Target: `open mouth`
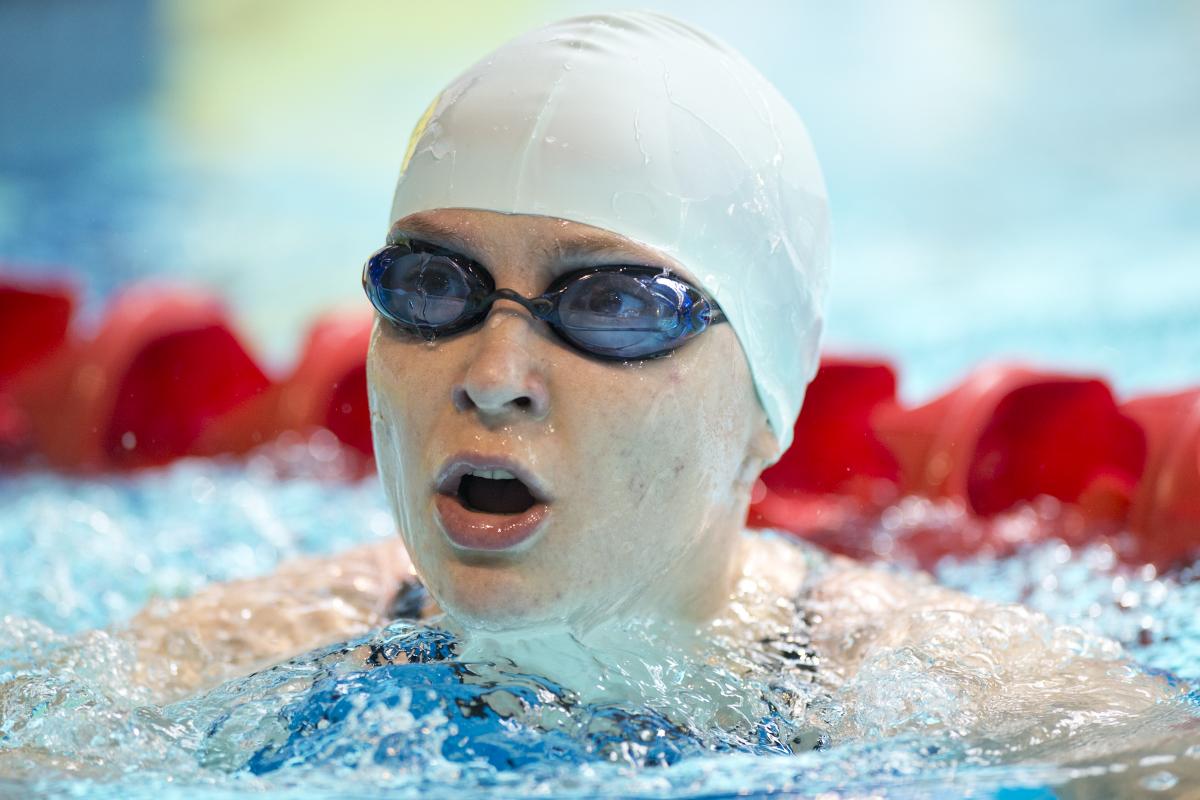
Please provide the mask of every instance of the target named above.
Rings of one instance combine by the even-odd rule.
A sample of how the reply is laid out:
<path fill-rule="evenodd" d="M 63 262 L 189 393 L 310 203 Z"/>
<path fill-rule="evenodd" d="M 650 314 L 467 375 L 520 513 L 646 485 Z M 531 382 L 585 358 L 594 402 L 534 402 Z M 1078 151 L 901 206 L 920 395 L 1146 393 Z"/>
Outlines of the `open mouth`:
<path fill-rule="evenodd" d="M 518 514 L 529 510 L 536 502 L 528 487 L 521 480 L 504 470 L 489 470 L 463 475 L 455 495 L 468 510 L 492 514 Z"/>
<path fill-rule="evenodd" d="M 511 549 L 533 537 L 548 516 L 551 501 L 536 476 L 519 464 L 502 457 L 483 457 L 478 454 L 466 454 L 448 462 L 437 485 L 434 504 L 442 529 L 451 542 L 464 549 L 498 551 Z"/>

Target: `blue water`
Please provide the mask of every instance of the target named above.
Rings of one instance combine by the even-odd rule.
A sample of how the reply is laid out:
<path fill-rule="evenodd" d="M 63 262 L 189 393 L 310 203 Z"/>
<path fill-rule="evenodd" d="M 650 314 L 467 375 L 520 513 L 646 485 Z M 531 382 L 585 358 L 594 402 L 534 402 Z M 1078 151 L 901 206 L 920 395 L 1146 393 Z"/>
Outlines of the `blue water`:
<path fill-rule="evenodd" d="M 1180 791 L 1200 770 L 1200 732 L 1186 703 L 1094 734 L 1097 756 L 1067 758 L 1050 743 L 1011 745 L 962 737 L 886 708 L 865 716 L 878 729 L 840 740 L 821 738 L 828 719 L 773 720 L 767 698 L 743 727 L 680 726 L 652 706 L 615 708 L 580 703 L 554 682 L 501 662 L 463 662 L 452 631 L 401 622 L 174 702 L 159 703 L 134 687 L 135 654 L 120 627 L 151 598 L 184 597 L 214 582 L 271 573 L 282 561 L 396 535 L 377 481 L 348 479 L 334 443 L 318 435 L 242 462 L 185 462 L 157 471 L 87 480 L 34 472 L 0 476 L 0 795 L 48 791 L 114 797 L 375 796 L 729 796 L 740 794 L 1042 798 L 1063 790 L 1106 795 Z M 807 116 L 828 177 L 835 222 L 835 273 L 829 331 L 833 347 L 896 357 L 908 397 L 927 397 L 985 358 L 1014 357 L 1104 373 L 1125 393 L 1200 383 L 1200 191 L 1195 8 L 1168 4 L 1148 9 L 1102 4 L 1096 14 L 1029 3 L 954 8 L 915 3 L 879 8 L 767 3 L 751 14 L 661 3 L 745 48 Z M 146 277 L 180 277 L 223 292 L 257 352 L 284 369 L 308 320 L 332 299 L 361 302 L 355 278 L 360 260 L 378 245 L 402 141 L 436 85 L 498 40 L 537 20 L 574 11 L 561 5 L 468 30 L 447 15 L 437 47 L 401 48 L 368 37 L 390 27 L 364 13 L 361 28 L 321 39 L 270 39 L 283 20 L 216 13 L 188 29 L 168 2 L 100 0 L 86 4 L 0 3 L 0 263 L 6 271 L 74 276 L 82 288 L 84 330 L 123 284 Z M 1002 558 L 943 559 L 934 572 L 941 583 L 998 602 L 1019 602 L 1059 623 L 1118 641 L 1141 669 L 1189 685 L 1200 682 L 1200 569 L 1121 565 L 1106 543 L 1076 549 L 1051 539 Z M 900 687 L 930 706 L 946 699 L 941 685 L 917 685 L 921 665 L 878 669 L 857 691 L 885 702 Z M 888 557 L 905 569 L 904 534 L 948 509 L 910 498 L 883 533 L 896 541 Z M 242 40 L 259 54 L 223 85 L 214 66 L 245 55 Z M 405 665 L 369 662 L 371 650 L 411 653 Z M 293 11 L 315 31 L 328 27 L 311 7 Z M 780 723 L 803 744 L 780 753 Z M 814 707 L 832 715 L 842 707 L 813 695 Z"/>
<path fill-rule="evenodd" d="M 350 791 L 395 797 L 482 796 L 536 793 L 560 796 L 723 796 L 738 793 L 853 796 L 1038 796 L 1044 786 L 1085 788 L 1120 778 L 1141 789 L 1194 776 L 1200 764 L 1200 716 L 1182 701 L 1094 734 L 1102 755 L 1091 759 L 1020 739 L 1007 743 L 953 733 L 952 716 L 924 721 L 883 705 L 868 711 L 857 735 L 828 738 L 829 722 L 847 700 L 817 683 L 791 683 L 786 691 L 807 695 L 808 715 L 784 715 L 768 684 L 749 684 L 759 698 L 742 724 L 718 727 L 671 711 L 670 694 L 657 705 L 585 702 L 554 681 L 502 660 L 462 659 L 455 630 L 406 620 L 162 706 L 129 682 L 135 658 L 120 625 L 152 596 L 182 596 L 211 581 L 264 574 L 296 554 L 328 552 L 394 535 L 377 481 L 342 479 L 330 444 L 321 437 L 275 448 L 245 464 L 196 461 L 126 477 L 84 480 L 41 473 L 9 474 L 0 487 L 0 583 L 7 587 L 0 630 L 0 774 L 20 786 L 120 797 L 162 795 L 169 789 L 218 797 L 254 791 L 281 797 Z M 935 570 L 940 582 L 1000 602 L 1021 602 L 1059 623 L 1118 640 L 1143 669 L 1183 684 L 1200 682 L 1200 565 L 1159 575 L 1152 567 L 1121 565 L 1105 543 L 1075 549 L 1052 539 L 1000 559 L 944 559 Z M 905 562 L 905 533 L 947 512 L 929 501 L 908 500 L 901 525 L 889 522 L 893 563 Z M 916 679 L 909 664 L 875 665 L 853 690 L 857 697 L 894 693 L 895 682 Z M 945 687 L 913 684 L 904 693 L 933 705 L 946 702 Z M 107 624 L 112 634 L 87 632 Z"/>

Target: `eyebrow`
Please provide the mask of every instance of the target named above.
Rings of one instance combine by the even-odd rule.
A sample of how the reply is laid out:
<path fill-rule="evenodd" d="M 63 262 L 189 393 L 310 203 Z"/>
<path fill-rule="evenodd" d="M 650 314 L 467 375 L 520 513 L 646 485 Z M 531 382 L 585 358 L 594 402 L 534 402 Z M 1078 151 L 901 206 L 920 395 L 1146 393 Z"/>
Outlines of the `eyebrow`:
<path fill-rule="evenodd" d="M 563 239 L 556 239 L 554 243 L 536 247 L 536 251 L 545 263 L 562 267 L 593 266 L 608 263 L 636 264 L 674 270 L 658 258 L 651 258 L 628 247 L 621 241 L 602 234 L 582 232 Z M 452 227 L 432 219 L 420 216 L 413 216 L 395 224 L 387 237 L 390 244 L 396 236 L 407 236 L 451 249 L 472 258 L 479 254 L 479 249 Z"/>
<path fill-rule="evenodd" d="M 460 252 L 464 255 L 471 255 L 475 250 L 467 240 L 451 227 L 423 217 L 412 217 L 395 223 L 389 232 L 387 238 L 388 244 L 393 243 L 399 237 L 405 237 L 423 240 Z"/>

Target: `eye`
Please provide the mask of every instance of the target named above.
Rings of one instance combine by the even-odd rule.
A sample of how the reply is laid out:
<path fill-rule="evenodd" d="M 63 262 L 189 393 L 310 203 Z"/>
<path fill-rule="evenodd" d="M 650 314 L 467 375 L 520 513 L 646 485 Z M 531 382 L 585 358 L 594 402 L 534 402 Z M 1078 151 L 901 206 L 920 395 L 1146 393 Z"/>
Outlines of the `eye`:
<path fill-rule="evenodd" d="M 368 295 L 376 309 L 386 318 L 402 327 L 419 330 L 449 326 L 460 321 L 472 312 L 474 300 L 479 296 L 483 280 L 452 254 L 414 249 L 412 245 L 389 245 L 379 251 L 368 261 L 364 283 Z"/>
<path fill-rule="evenodd" d="M 689 326 L 690 297 L 683 284 L 660 273 L 646 274 L 629 270 L 616 269 L 582 276 L 569 282 L 558 307 L 563 334 L 585 350 L 609 358 L 636 359 L 664 354 L 695 334 Z"/>
<path fill-rule="evenodd" d="M 599 315 L 621 318 L 636 317 L 646 312 L 648 298 L 642 293 L 635 294 L 613 288 L 597 288 L 584 298 L 584 304 L 589 312 Z"/>
<path fill-rule="evenodd" d="M 654 283 L 644 278 L 624 272 L 614 271 L 595 273 L 583 276 L 570 283 L 560 302 L 560 314 L 567 325 L 580 328 L 601 327 L 643 330 L 659 330 L 662 320 L 674 318 L 677 308 L 673 297 L 665 296 Z"/>

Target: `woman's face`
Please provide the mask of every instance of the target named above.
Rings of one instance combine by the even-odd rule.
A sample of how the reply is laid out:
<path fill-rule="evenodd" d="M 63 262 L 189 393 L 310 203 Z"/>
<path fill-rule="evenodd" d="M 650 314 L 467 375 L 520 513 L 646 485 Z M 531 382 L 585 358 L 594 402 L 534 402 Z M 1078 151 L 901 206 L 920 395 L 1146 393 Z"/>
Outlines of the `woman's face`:
<path fill-rule="evenodd" d="M 368 367 L 375 449 L 381 475 L 412 561 L 435 598 L 450 615 L 473 628 L 502 629 L 557 623 L 584 630 L 605 619 L 645 613 L 697 620 L 717 610 L 731 588 L 737 540 L 748 502 L 749 486 L 775 445 L 755 396 L 745 359 L 731 325 L 717 324 L 663 358 L 632 362 L 603 361 L 571 349 L 517 303 L 500 299 L 477 327 L 430 342 L 378 320 L 371 342 Z M 531 297 L 543 293 L 557 275 L 585 266 L 633 264 L 668 267 L 696 284 L 687 270 L 657 251 L 602 229 L 553 218 L 452 209 L 421 212 L 396 221 L 393 231 L 461 253 L 486 268 L 500 287 Z M 513 511 L 480 515 L 471 509 L 500 502 L 495 492 L 471 502 L 461 474 L 471 469 L 470 492 L 502 485 L 480 482 L 500 468 L 519 475 L 543 504 L 533 526 L 506 526 L 507 520 L 529 520 Z"/>

